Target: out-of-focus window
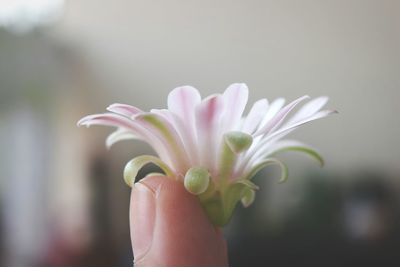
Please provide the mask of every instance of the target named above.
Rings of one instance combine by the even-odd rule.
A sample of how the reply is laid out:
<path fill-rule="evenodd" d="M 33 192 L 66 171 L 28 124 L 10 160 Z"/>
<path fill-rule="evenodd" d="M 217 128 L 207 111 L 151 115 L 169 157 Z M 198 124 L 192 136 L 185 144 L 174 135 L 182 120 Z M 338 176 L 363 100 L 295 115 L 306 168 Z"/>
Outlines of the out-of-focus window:
<path fill-rule="evenodd" d="M 53 22 L 59 18 L 62 13 L 64 4 L 64 0 L 0 0 L 0 26 L 6 27 L 14 32 L 25 32 L 30 30 L 37 26 L 46 25 Z"/>

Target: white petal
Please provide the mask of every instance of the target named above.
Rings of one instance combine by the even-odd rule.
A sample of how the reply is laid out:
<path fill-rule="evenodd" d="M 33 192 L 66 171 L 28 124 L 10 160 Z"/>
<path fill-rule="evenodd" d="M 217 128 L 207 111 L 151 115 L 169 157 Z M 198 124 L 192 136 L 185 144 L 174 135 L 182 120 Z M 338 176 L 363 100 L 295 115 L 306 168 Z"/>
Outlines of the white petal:
<path fill-rule="evenodd" d="M 266 99 L 263 99 L 256 101 L 249 112 L 249 114 L 245 117 L 242 128 L 242 131 L 249 134 L 252 134 L 257 128 L 264 117 L 268 109 L 268 100 Z"/>
<path fill-rule="evenodd" d="M 224 117 L 224 124 L 223 126 L 225 131 L 239 130 L 240 120 L 248 100 L 248 87 L 243 83 L 236 83 L 231 85 L 227 88 L 223 94 L 225 108 L 226 110 Z"/>
<path fill-rule="evenodd" d="M 259 129 L 260 129 L 266 125 L 279 111 L 283 106 L 285 103 L 285 99 L 283 98 L 279 98 L 275 100 L 269 105 L 269 106 L 267 111 L 258 128 Z"/>
<path fill-rule="evenodd" d="M 273 133 L 269 136 L 268 135 L 268 139 L 272 139 L 277 136 L 279 135 L 281 138 L 285 135 L 282 136 L 282 134 L 288 133 L 292 130 L 297 128 L 302 125 L 312 121 L 326 117 L 332 114 L 334 114 L 338 112 L 335 110 L 324 110 L 318 112 L 313 115 L 301 120 L 297 122 L 286 126 Z"/>
<path fill-rule="evenodd" d="M 286 126 L 261 139 L 259 142 L 253 143 L 252 147 L 248 150 L 244 156 L 240 166 L 238 169 L 239 172 L 242 171 L 250 166 L 260 158 L 268 151 L 269 147 L 277 141 L 290 133 L 302 125 L 317 119 L 323 118 L 332 114 L 337 113 L 337 111 L 331 110 L 323 110 L 309 117 L 291 125 Z"/>
<path fill-rule="evenodd" d="M 118 114 L 123 115 L 130 118 L 131 117 L 139 113 L 143 112 L 143 111 L 136 107 L 129 105 L 116 103 L 111 105 L 107 108 L 107 110 Z"/>
<path fill-rule="evenodd" d="M 293 101 L 283 108 L 274 116 L 261 128 L 255 133 L 256 137 L 258 135 L 262 135 L 267 134 L 275 129 L 279 126 L 294 107 L 302 101 L 310 97 L 306 96 L 303 96 Z"/>
<path fill-rule="evenodd" d="M 220 124 L 224 109 L 224 104 L 223 99 L 221 95 L 212 95 L 202 101 L 200 105 L 196 109 L 196 124 L 199 150 L 200 154 L 200 161 L 203 166 L 209 166 L 211 171 L 215 170 L 217 163 L 216 159 L 222 137 L 219 132 Z"/>
<path fill-rule="evenodd" d="M 287 123 L 287 124 L 291 124 L 295 122 L 299 121 L 312 115 L 319 111 L 327 102 L 328 101 L 328 97 L 319 97 L 312 100 L 307 103 L 300 109 L 294 115 Z"/>

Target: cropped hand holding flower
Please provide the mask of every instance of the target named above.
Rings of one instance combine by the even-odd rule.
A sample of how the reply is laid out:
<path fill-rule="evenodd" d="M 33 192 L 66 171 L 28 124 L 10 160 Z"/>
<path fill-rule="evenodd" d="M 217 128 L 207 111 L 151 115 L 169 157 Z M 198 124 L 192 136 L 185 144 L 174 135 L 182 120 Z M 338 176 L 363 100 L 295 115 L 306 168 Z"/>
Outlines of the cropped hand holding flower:
<path fill-rule="evenodd" d="M 265 98 L 255 102 L 246 116 L 242 116 L 248 99 L 248 89 L 246 85 L 237 83 L 228 87 L 223 94 L 212 95 L 202 100 L 198 91 L 190 86 L 177 87 L 168 95 L 168 109 L 154 109 L 149 112 L 145 112 L 136 107 L 124 104 L 113 104 L 107 108 L 110 113 L 92 115 L 82 118 L 77 124 L 82 125 L 104 125 L 118 127 L 107 139 L 106 144 L 110 146 L 120 140 L 137 139 L 147 142 L 155 151 L 159 157 L 146 155 L 137 157 L 128 162 L 124 171 L 124 179 L 129 186 L 133 185 L 138 172 L 145 164 L 154 163 L 165 172 L 166 180 L 171 178 L 183 183 L 187 191 L 197 196 L 212 223 L 217 226 L 223 226 L 228 223 L 238 202 L 247 208 L 254 200 L 257 187 L 250 179 L 260 170 L 271 164 L 278 164 L 281 168 L 281 181 L 286 180 L 288 173 L 286 165 L 275 157 L 278 153 L 291 150 L 306 153 L 323 164 L 323 159 L 314 149 L 302 143 L 292 140 L 281 140 L 287 135 L 304 124 L 337 112 L 333 110 L 321 110 L 327 101 L 327 97 L 321 97 L 310 100 L 308 96 L 301 97 L 286 105 L 284 98 L 279 98 L 270 103 Z M 296 106 L 309 99 L 293 116 L 288 116 Z"/>

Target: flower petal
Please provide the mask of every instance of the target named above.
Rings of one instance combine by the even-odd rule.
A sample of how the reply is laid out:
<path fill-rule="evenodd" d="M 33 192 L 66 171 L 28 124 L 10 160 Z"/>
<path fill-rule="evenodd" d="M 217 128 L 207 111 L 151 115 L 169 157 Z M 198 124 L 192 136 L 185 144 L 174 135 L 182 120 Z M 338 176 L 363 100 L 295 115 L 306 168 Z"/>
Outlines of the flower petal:
<path fill-rule="evenodd" d="M 220 124 L 224 109 L 224 104 L 223 99 L 221 95 L 213 95 L 203 100 L 197 107 L 196 110 L 196 123 L 198 142 L 198 146 L 200 157 L 200 166 L 210 166 L 210 172 L 215 171 L 217 165 L 216 161 L 217 153 L 221 144 L 220 143 L 223 135 L 219 133 Z"/>
<path fill-rule="evenodd" d="M 285 99 L 283 98 L 279 98 L 275 100 L 269 105 L 269 106 L 267 111 L 258 128 L 259 129 L 260 129 L 266 125 L 279 111 L 283 106 L 285 103 Z"/>
<path fill-rule="evenodd" d="M 133 132 L 124 128 L 118 128 L 118 129 L 109 135 L 106 140 L 106 144 L 107 148 L 109 148 L 114 144 L 117 142 L 124 140 L 135 139 L 141 139 L 140 137 L 134 134 L 133 133 Z"/>
<path fill-rule="evenodd" d="M 277 141 L 290 133 L 302 125 L 315 120 L 337 113 L 337 111 L 333 110 L 323 110 L 309 117 L 291 125 L 285 126 L 269 135 L 263 138 L 249 149 L 244 156 L 245 160 L 241 160 L 241 164 L 238 168 L 240 172 L 248 168 L 248 166 L 252 166 L 258 159 L 263 157 L 267 154 L 270 147 L 272 145 Z"/>
<path fill-rule="evenodd" d="M 294 107 L 302 101 L 310 97 L 308 96 L 303 96 L 293 101 L 283 108 L 274 116 L 262 127 L 258 130 L 256 131 L 255 136 L 267 134 L 274 130 L 275 129 L 279 126 Z"/>
<path fill-rule="evenodd" d="M 161 116 L 171 124 L 176 131 L 183 144 L 183 149 L 184 149 L 189 160 L 191 166 L 195 165 L 199 162 L 198 157 L 198 151 L 196 143 L 195 134 L 191 134 L 184 122 L 178 115 L 166 109 L 152 109 L 151 112 L 157 114 Z"/>
<path fill-rule="evenodd" d="M 136 128 L 132 121 L 125 117 L 115 114 L 109 113 L 105 113 L 103 114 L 97 114 L 86 116 L 80 120 L 78 122 L 78 126 L 80 126 L 84 125 L 88 127 L 92 125 L 100 125 L 109 126 L 120 127 L 130 129 L 134 131 L 136 130 Z"/>
<path fill-rule="evenodd" d="M 324 97 L 319 97 L 312 100 L 307 103 L 300 109 L 294 115 L 287 123 L 287 124 L 291 124 L 306 118 L 313 115 L 317 112 L 327 103 L 328 99 L 328 97 L 322 96 Z"/>
<path fill-rule="evenodd" d="M 324 110 L 318 112 L 311 116 L 297 122 L 290 125 L 285 126 L 268 136 L 267 140 L 270 140 L 274 138 L 279 135 L 281 138 L 292 130 L 297 128 L 302 125 L 318 119 L 320 119 L 336 113 L 338 112 L 335 110 Z"/>
<path fill-rule="evenodd" d="M 174 89 L 168 96 L 168 108 L 171 113 L 172 120 L 178 132 L 181 137 L 186 150 L 190 160 L 193 165 L 199 162 L 198 155 L 195 119 L 195 112 L 196 108 L 201 102 L 201 98 L 200 94 L 196 88 L 189 86 L 183 86 Z"/>
<path fill-rule="evenodd" d="M 116 104 L 113 104 L 108 107 L 107 106 L 107 110 L 124 116 L 129 117 L 129 118 L 139 113 L 143 112 L 143 111 L 136 107 L 130 105 L 124 104 L 114 103 Z"/>
<path fill-rule="evenodd" d="M 151 113 L 142 113 L 134 117 L 134 119 L 159 138 L 160 141 L 164 144 L 168 151 L 174 165 L 175 169 L 179 174 L 183 175 L 186 171 L 189 166 L 187 159 L 187 156 L 183 148 L 183 145 L 179 136 L 173 126 L 170 122 L 166 117 L 159 114 Z"/>
<path fill-rule="evenodd" d="M 226 131 L 239 130 L 239 123 L 246 105 L 248 100 L 248 88 L 246 84 L 242 83 L 236 83 L 231 85 L 227 88 L 223 94 L 225 104 L 226 112 L 224 116 L 224 130 Z"/>
<path fill-rule="evenodd" d="M 136 135 L 144 140 L 155 150 L 162 160 L 168 162 L 166 163 L 171 165 L 172 161 L 168 147 L 152 132 L 140 125 L 140 122 L 132 120 L 120 115 L 109 113 L 100 114 L 90 115 L 83 118 L 78 122 L 78 125 L 85 125 L 88 127 L 92 125 L 98 125 L 111 126 L 128 129 L 135 135 Z"/>
<path fill-rule="evenodd" d="M 175 89 L 169 93 L 168 98 L 168 109 L 180 117 L 186 122 L 194 127 L 195 108 L 201 101 L 201 97 L 197 89 L 193 87 L 189 86 L 182 86 Z"/>
<path fill-rule="evenodd" d="M 136 157 L 127 163 L 124 169 L 124 180 L 131 188 L 134 183 L 138 173 L 141 168 L 150 163 L 152 163 L 156 165 L 162 169 L 168 177 L 174 177 L 174 173 L 173 172 L 169 167 L 168 165 L 158 158 L 153 156 L 147 155 L 144 155 Z"/>
<path fill-rule="evenodd" d="M 264 117 L 268 109 L 268 100 L 266 99 L 263 99 L 256 101 L 253 105 L 247 116 L 245 117 L 242 128 L 242 131 L 249 134 L 252 134 L 259 125 Z"/>

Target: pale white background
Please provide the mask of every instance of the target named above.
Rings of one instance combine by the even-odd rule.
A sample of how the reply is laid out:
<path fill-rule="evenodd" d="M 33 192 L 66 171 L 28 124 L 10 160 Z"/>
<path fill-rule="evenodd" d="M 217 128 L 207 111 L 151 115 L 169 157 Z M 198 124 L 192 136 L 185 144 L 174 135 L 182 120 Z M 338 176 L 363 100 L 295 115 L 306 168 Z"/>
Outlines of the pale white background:
<path fill-rule="evenodd" d="M 322 1 L 318 0 L 250 1 L 129 1 L 125 0 L 107 1 L 79 1 L 69 0 L 66 6 L 65 17 L 54 30 L 54 36 L 77 46 L 102 85 L 110 93 L 109 102 L 119 101 L 137 104 L 144 108 L 163 107 L 168 91 L 178 85 L 191 84 L 200 89 L 203 95 L 223 90 L 231 82 L 246 82 L 251 90 L 250 101 L 265 97 L 285 96 L 289 101 L 305 93 L 312 96 L 327 95 L 332 99 L 329 106 L 339 110 L 340 115 L 308 126 L 297 135 L 320 149 L 329 163 L 326 168 L 382 167 L 393 171 L 399 170 L 400 156 L 400 121 L 399 117 L 400 77 L 400 0 L 380 0 Z"/>

